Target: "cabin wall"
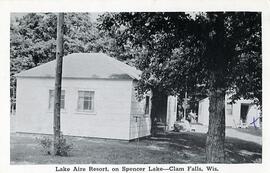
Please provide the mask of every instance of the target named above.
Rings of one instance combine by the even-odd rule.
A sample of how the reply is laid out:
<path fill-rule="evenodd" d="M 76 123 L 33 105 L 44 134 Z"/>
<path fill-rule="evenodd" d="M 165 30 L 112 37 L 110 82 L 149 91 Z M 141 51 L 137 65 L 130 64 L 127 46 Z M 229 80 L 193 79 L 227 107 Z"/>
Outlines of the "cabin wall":
<path fill-rule="evenodd" d="M 63 79 L 62 85 L 62 89 L 65 90 L 65 109 L 61 111 L 61 131 L 66 135 L 80 136 L 104 138 L 108 138 L 128 140 L 130 136 L 129 131 L 130 120 L 131 94 L 132 80 L 108 80 L 74 79 Z M 17 78 L 17 99 L 16 126 L 15 132 L 21 132 L 34 133 L 53 134 L 53 109 L 49 110 L 48 106 L 49 104 L 49 90 L 54 88 L 54 78 Z M 80 112 L 77 111 L 78 95 L 78 90 L 90 90 L 95 92 L 94 97 L 94 112 L 90 113 Z"/>
<path fill-rule="evenodd" d="M 254 101 L 250 100 L 245 100 L 243 99 L 239 100 L 232 104 L 232 114 L 231 112 L 230 114 L 228 109 L 230 101 L 229 96 L 226 96 L 225 99 L 225 125 L 229 127 L 239 127 L 241 124 L 241 117 L 240 119 L 241 111 L 241 104 L 248 105 L 247 120 L 247 125 L 249 126 L 253 126 L 254 124 L 249 124 L 251 123 L 258 118 L 259 118 L 260 112 L 257 106 L 251 103 Z M 209 98 L 205 98 L 199 102 L 198 121 L 200 123 L 204 125 L 208 126 L 209 122 Z M 260 126 L 260 122 L 258 119 L 255 123 L 256 126 L 258 127 Z"/>
<path fill-rule="evenodd" d="M 254 124 L 251 124 L 252 122 L 258 118 L 259 118 L 260 115 L 260 113 L 259 108 L 255 105 L 254 105 L 252 100 L 237 100 L 233 105 L 233 114 L 231 122 L 228 122 L 227 124 L 233 127 L 238 127 L 241 123 L 241 105 L 248 105 L 248 111 L 246 117 L 247 118 L 246 120 L 247 126 L 253 126 Z M 258 128 L 260 125 L 260 123 L 259 119 L 254 123 Z"/>
<path fill-rule="evenodd" d="M 137 99 L 136 94 L 135 88 L 136 84 L 136 81 L 133 81 L 131 91 L 131 103 L 130 122 L 130 127 L 129 131 L 130 139 L 134 139 L 140 137 L 142 137 L 150 135 L 151 123 L 150 115 L 151 107 L 151 95 L 149 92 L 148 96 L 150 97 L 149 102 L 149 113 L 145 115 L 146 100 L 145 98 L 140 101 Z"/>
<path fill-rule="evenodd" d="M 173 96 L 168 96 L 167 103 L 167 130 L 169 130 L 170 131 L 174 129 L 174 123 L 176 122 L 177 106 L 177 97 Z"/>
<path fill-rule="evenodd" d="M 198 120 L 198 123 L 200 123 L 204 125 L 208 126 L 209 122 L 209 100 L 210 99 L 206 98 L 200 101 L 199 102 Z"/>

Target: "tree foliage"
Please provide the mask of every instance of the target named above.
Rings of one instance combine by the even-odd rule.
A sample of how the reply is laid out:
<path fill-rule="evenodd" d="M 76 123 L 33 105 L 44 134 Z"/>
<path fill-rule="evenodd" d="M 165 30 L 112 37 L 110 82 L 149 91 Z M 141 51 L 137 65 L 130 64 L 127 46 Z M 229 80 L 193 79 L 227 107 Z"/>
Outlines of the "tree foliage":
<path fill-rule="evenodd" d="M 15 102 L 14 96 L 16 85 L 16 81 L 14 75 L 24 70 L 26 70 L 55 59 L 56 43 L 56 14 L 52 13 L 29 13 L 20 18 L 14 18 L 11 20 L 10 31 L 11 31 L 10 38 L 10 74 L 11 102 L 13 106 Z M 96 21 L 94 21 L 90 13 L 67 13 L 65 16 L 64 54 L 82 52 L 103 52 L 110 53 L 110 49 L 114 48 L 114 39 L 110 38 L 107 33 L 101 30 L 98 30 Z"/>
<path fill-rule="evenodd" d="M 170 94 L 178 94 L 183 96 L 186 89 L 191 93 L 198 95 L 207 95 L 211 86 L 212 81 L 210 73 L 216 68 L 221 69 L 220 73 L 222 81 L 222 88 L 228 92 L 233 93 L 232 99 L 248 98 L 255 99 L 261 106 L 262 70 L 261 45 L 261 26 L 260 13 L 237 12 L 231 13 L 199 13 L 195 14 L 185 13 L 106 13 L 101 16 L 102 22 L 101 27 L 108 30 L 110 34 L 116 37 L 117 42 L 126 53 L 124 58 L 133 59 L 136 66 L 143 71 L 142 78 L 139 89 L 142 93 L 154 86 L 158 87 Z M 217 30 L 223 27 L 224 31 L 222 34 L 223 40 L 223 46 L 222 51 L 218 46 Z M 223 25 L 218 27 L 217 18 L 221 14 L 223 17 Z M 224 52 L 224 58 L 220 59 L 216 58 L 218 52 Z M 222 67 L 217 67 L 216 61 L 222 61 Z"/>
<path fill-rule="evenodd" d="M 211 13 L 190 14 L 185 13 L 109 13 L 102 15 L 103 21 L 101 26 L 106 29 L 113 35 L 117 35 L 117 42 L 124 46 L 127 45 L 140 53 L 136 55 L 130 54 L 127 56 L 134 56 L 136 66 L 143 71 L 138 87 L 138 93 L 142 94 L 150 90 L 162 93 L 184 96 L 184 90 L 194 95 L 198 93 L 209 96 L 210 100 L 209 113 L 209 125 L 206 143 L 206 154 L 207 162 L 224 162 L 225 156 L 224 150 L 225 134 L 225 94 L 230 93 L 232 101 L 242 98 L 252 99 L 261 106 L 262 102 L 262 72 L 261 39 L 261 14 L 252 12 L 213 12 Z M 151 114 L 151 120 L 155 117 Z M 153 97 L 151 102 L 155 103 Z"/>

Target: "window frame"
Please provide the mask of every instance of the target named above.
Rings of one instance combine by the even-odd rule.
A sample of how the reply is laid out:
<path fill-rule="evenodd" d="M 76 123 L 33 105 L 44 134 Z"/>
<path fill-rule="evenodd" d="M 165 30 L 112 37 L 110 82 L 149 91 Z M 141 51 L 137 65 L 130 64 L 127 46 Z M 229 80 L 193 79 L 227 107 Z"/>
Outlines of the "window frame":
<path fill-rule="evenodd" d="M 96 91 L 92 89 L 78 89 L 77 92 L 77 99 L 76 112 L 79 113 L 95 114 L 96 108 L 95 99 Z M 79 93 L 82 92 L 90 92 L 90 98 L 93 98 L 89 100 L 91 100 L 91 105 L 92 109 L 84 109 L 85 94 L 83 97 L 83 100 L 82 109 L 79 109 L 80 99 L 80 95 Z"/>
<path fill-rule="evenodd" d="M 61 105 L 62 99 L 62 97 L 60 101 L 60 108 L 61 112 L 65 112 L 66 110 L 66 90 L 67 89 L 63 88 L 61 89 L 61 98 L 63 93 L 64 90 L 64 100 L 63 98 L 64 102 L 64 106 L 62 109 Z M 51 91 L 55 92 L 54 91 L 53 87 L 52 89 L 51 87 L 49 90 L 48 106 L 48 109 L 51 113 L 53 110 L 54 98 L 53 96 L 52 103 L 53 104 L 49 104 L 51 103 Z M 54 97 L 54 92 L 53 95 Z"/>

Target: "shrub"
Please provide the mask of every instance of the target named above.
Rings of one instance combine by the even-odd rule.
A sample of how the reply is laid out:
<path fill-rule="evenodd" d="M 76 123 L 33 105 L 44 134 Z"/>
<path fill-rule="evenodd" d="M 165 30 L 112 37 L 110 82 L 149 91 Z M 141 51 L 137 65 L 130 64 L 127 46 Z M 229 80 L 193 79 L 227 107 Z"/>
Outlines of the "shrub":
<path fill-rule="evenodd" d="M 51 153 L 53 140 L 51 138 L 47 137 L 43 137 L 41 138 L 37 138 L 37 140 L 39 144 L 42 148 L 42 149 L 46 154 L 50 155 Z"/>
<path fill-rule="evenodd" d="M 68 156 L 70 151 L 73 149 L 73 144 L 69 144 L 62 134 L 60 134 L 59 142 L 56 144 L 55 144 L 57 148 L 58 152 L 57 151 L 56 155 L 61 156 Z M 43 137 L 40 139 L 38 139 L 39 143 L 43 150 L 46 154 L 51 155 L 53 152 L 53 142 L 52 138 L 48 137 Z"/>
<path fill-rule="evenodd" d="M 62 134 L 60 136 L 59 143 L 55 144 L 57 145 L 58 153 L 57 151 L 56 155 L 63 156 L 68 156 L 70 152 L 73 148 L 73 144 L 71 143 L 69 144 Z"/>

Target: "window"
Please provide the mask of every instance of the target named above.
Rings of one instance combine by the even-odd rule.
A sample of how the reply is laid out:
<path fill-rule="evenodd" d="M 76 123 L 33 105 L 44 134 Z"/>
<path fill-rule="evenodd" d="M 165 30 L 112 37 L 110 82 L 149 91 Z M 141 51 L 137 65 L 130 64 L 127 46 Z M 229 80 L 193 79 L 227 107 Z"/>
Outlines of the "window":
<path fill-rule="evenodd" d="M 78 108 L 77 106 L 78 111 L 94 111 L 94 91 L 78 91 Z"/>
<path fill-rule="evenodd" d="M 227 111 L 227 115 L 232 115 L 233 113 L 233 107 L 232 103 L 227 103 L 227 109 L 226 107 Z"/>
<path fill-rule="evenodd" d="M 145 105 L 145 114 L 149 114 L 149 105 L 150 97 L 148 96 L 146 96 Z"/>
<path fill-rule="evenodd" d="M 53 108 L 54 100 L 54 90 L 49 90 L 49 109 L 52 109 Z M 61 90 L 61 98 L 60 105 L 61 109 L 64 109 L 65 107 L 65 91 L 63 90 Z"/>

